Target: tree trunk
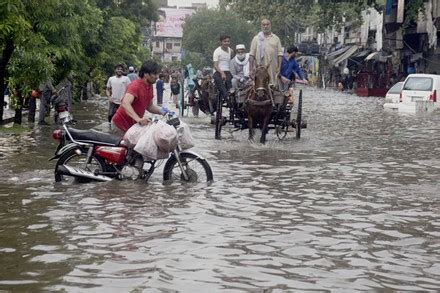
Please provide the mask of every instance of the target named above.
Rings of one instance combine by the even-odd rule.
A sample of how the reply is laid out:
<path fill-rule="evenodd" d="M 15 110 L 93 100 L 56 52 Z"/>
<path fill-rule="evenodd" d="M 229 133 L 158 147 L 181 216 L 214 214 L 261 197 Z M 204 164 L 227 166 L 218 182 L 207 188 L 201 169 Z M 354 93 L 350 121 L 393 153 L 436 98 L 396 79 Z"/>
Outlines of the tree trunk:
<path fill-rule="evenodd" d="M 4 94 L 6 87 L 5 81 L 6 79 L 6 67 L 11 57 L 15 47 L 14 46 L 14 42 L 11 36 L 6 41 L 2 54 L 0 61 L 0 123 L 1 125 L 3 121 L 4 103 Z"/>

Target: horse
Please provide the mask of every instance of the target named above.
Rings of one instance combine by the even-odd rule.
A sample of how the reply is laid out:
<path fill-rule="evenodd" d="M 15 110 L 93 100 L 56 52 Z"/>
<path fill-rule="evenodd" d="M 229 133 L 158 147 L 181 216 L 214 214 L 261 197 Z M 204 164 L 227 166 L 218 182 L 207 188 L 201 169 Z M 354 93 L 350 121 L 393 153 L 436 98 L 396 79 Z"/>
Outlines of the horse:
<path fill-rule="evenodd" d="M 259 124 L 261 131 L 260 143 L 264 144 L 266 141 L 266 135 L 268 131 L 268 126 L 272 115 L 273 107 L 273 101 L 271 89 L 269 87 L 270 77 L 268 70 L 269 64 L 268 66 L 258 65 L 254 71 L 253 86 L 249 91 L 245 103 L 245 109 L 247 113 L 248 119 L 249 137 L 249 141 L 253 141 L 254 133 L 253 126 Z"/>

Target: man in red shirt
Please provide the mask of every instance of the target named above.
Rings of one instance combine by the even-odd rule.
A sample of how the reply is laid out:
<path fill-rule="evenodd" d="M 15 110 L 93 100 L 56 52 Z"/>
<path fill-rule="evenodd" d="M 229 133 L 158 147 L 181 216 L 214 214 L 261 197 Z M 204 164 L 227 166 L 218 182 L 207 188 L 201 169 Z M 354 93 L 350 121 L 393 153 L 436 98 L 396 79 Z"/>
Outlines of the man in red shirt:
<path fill-rule="evenodd" d="M 153 85 L 156 81 L 161 70 L 160 65 L 153 61 L 146 61 L 139 70 L 139 79 L 135 80 L 129 85 L 125 94 L 122 100 L 121 107 L 119 107 L 112 119 L 112 126 L 114 134 L 124 134 L 130 127 L 136 123 L 142 125 L 146 125 L 152 121 L 148 118 L 144 117 L 145 109 L 154 114 L 159 114 L 164 115 L 169 111 L 164 107 L 159 107 L 153 104 Z"/>

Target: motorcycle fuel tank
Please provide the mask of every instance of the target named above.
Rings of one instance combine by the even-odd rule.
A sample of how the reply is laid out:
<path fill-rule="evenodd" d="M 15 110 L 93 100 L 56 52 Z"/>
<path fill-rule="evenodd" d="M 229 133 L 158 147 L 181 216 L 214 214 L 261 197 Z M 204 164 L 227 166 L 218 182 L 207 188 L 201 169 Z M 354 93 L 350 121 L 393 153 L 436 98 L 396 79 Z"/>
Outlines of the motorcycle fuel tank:
<path fill-rule="evenodd" d="M 127 154 L 127 149 L 123 147 L 117 147 L 101 146 L 97 146 L 95 149 L 95 154 L 100 157 L 104 158 L 107 162 L 111 164 L 115 164 L 119 165 L 124 164 L 124 161 Z"/>

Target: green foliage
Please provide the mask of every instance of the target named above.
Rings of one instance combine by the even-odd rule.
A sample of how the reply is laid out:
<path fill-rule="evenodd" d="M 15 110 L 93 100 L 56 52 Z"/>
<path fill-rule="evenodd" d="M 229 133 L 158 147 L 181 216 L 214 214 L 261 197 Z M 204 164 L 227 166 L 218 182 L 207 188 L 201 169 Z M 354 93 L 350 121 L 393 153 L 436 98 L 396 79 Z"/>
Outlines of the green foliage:
<path fill-rule="evenodd" d="M 424 0 L 412 0 L 406 5 L 405 6 L 405 20 L 403 24 L 403 28 L 406 29 L 416 22 L 418 19 L 420 11 L 421 12 L 425 12 L 423 8 L 424 8 Z"/>
<path fill-rule="evenodd" d="M 21 109 L 22 106 L 20 102 L 20 97 L 16 96 L 18 95 L 12 94 L 9 98 L 9 102 L 12 109 L 16 110 L 17 109 Z"/>
<path fill-rule="evenodd" d="M 157 13 L 158 7 L 155 1 L 129 0 L 95 0 L 97 6 L 105 13 L 112 16 L 119 16 L 128 19 L 132 20 L 133 22 L 143 26 L 148 25 L 151 20 L 157 21 L 158 17 Z"/>
<path fill-rule="evenodd" d="M 127 63 L 132 64 L 136 59 L 136 54 L 141 40 L 140 35 L 136 32 L 136 28 L 133 22 L 123 17 L 111 17 L 106 23 L 106 27 L 103 33 L 101 44 L 102 51 L 97 54 L 98 61 L 104 68 L 105 71 L 110 74 L 114 71 L 114 66 L 119 63 Z"/>
<path fill-rule="evenodd" d="M 114 65 L 119 62 L 138 66 L 151 56 L 149 50 L 141 47 L 140 25 L 148 22 L 157 18 L 157 8 L 152 0 L 74 0 L 0 0 L 0 49 L 3 53 L 0 57 L 0 82 L 7 80 L 10 89 L 14 88 L 26 93 L 50 77 L 54 79 L 54 84 L 68 76 L 72 76 L 79 93 L 89 78 L 98 78 L 106 79 L 113 71 Z M 6 52 L 12 48 L 13 52 L 9 58 Z M 7 42 L 13 45 L 9 48 L 6 46 Z"/>
<path fill-rule="evenodd" d="M 28 92 L 33 88 L 38 88 L 39 84 L 41 83 L 49 77 L 52 76 L 55 70 L 54 64 L 48 59 L 44 53 L 41 53 L 36 50 L 26 50 L 23 46 L 18 46 L 14 53 L 8 68 L 10 76 L 8 80 L 9 87 L 12 89 L 19 89 L 23 92 Z"/>
<path fill-rule="evenodd" d="M 192 64 L 193 68 L 197 69 L 201 69 L 206 66 L 211 66 L 212 68 L 212 61 L 208 60 L 200 53 L 195 52 L 187 51 L 182 61 L 183 64 Z"/>
<path fill-rule="evenodd" d="M 272 23 L 272 31 L 279 36 L 283 42 L 293 42 L 293 36 L 295 32 L 301 32 L 308 26 L 312 26 L 320 31 L 333 26 L 339 26 L 345 22 L 350 22 L 354 25 L 360 24 L 360 12 L 369 5 L 377 5 L 376 1 L 358 0 L 336 1 L 338 0 L 319 0 L 317 3 L 313 0 L 236 0 L 224 0 L 229 7 L 238 14 L 258 26 L 262 18 L 268 18 Z"/>
<path fill-rule="evenodd" d="M 253 36 L 256 31 L 253 26 L 237 14 L 231 11 L 227 11 L 223 9 L 215 10 L 202 10 L 195 13 L 191 16 L 187 18 L 183 27 L 183 38 L 182 43 L 187 52 L 184 60 L 184 64 L 192 63 L 195 68 L 200 68 L 204 66 L 212 66 L 212 55 L 214 50 L 220 45 L 219 36 L 225 34 L 231 36 L 231 47 L 235 48 L 235 44 L 244 43 L 248 49 Z"/>

